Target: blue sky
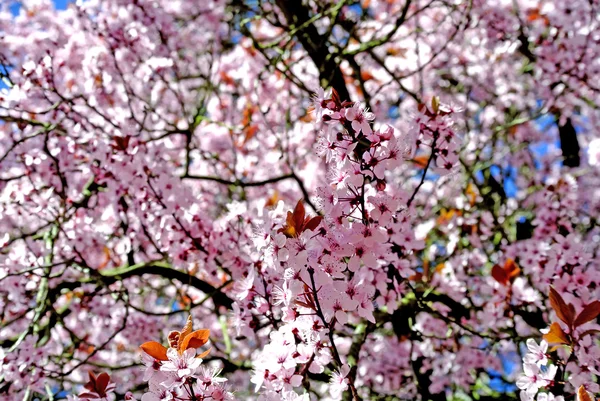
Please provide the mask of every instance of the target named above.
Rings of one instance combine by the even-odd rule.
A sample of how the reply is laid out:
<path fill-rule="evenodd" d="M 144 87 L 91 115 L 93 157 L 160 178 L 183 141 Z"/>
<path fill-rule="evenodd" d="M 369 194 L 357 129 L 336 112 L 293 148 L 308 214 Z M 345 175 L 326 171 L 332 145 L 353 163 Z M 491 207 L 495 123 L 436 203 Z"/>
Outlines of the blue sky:
<path fill-rule="evenodd" d="M 66 9 L 67 5 L 70 3 L 74 2 L 74 0 L 53 0 L 56 8 L 59 9 Z M 18 14 L 18 13 L 20 6 L 18 1 L 14 1 L 11 5 L 10 8 L 13 13 L 14 14 Z"/>
<path fill-rule="evenodd" d="M 57 9 L 65 9 L 68 4 L 69 3 L 73 1 L 69 0 L 54 0 L 55 5 Z"/>

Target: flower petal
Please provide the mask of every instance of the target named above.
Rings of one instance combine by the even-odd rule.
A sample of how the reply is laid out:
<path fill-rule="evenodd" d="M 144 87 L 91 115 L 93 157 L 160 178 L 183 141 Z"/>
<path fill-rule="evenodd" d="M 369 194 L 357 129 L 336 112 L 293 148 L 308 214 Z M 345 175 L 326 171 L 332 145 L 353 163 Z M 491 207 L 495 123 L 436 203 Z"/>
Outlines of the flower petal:
<path fill-rule="evenodd" d="M 540 351 L 540 347 L 538 345 L 535 341 L 536 340 L 529 338 L 526 342 L 527 347 L 530 353 L 537 353 Z"/>

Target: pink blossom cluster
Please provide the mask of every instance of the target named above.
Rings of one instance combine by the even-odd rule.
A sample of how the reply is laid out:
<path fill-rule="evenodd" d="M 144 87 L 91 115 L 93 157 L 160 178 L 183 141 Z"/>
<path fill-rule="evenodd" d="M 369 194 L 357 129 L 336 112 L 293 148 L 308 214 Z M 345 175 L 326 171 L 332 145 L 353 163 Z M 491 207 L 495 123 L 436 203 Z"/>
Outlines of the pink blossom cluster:
<path fill-rule="evenodd" d="M 141 396 L 141 401 L 186 400 L 200 400 L 211 399 L 217 401 L 233 400 L 234 396 L 227 387 L 225 378 L 219 377 L 219 370 L 213 367 L 202 366 L 202 359 L 196 355 L 196 349 L 189 348 L 179 355 L 178 350 L 170 347 L 167 353 L 168 361 L 160 362 L 144 353 L 143 361 L 146 366 L 144 380 L 148 382 L 149 391 Z"/>
<path fill-rule="evenodd" d="M 527 342 L 528 353 L 524 356 L 523 375 L 517 381 L 517 385 L 522 391 L 521 400 L 532 400 L 533 396 L 537 394 L 540 388 L 548 388 L 552 386 L 557 372 L 557 366 L 553 365 L 547 365 L 548 361 L 546 353 L 549 344 L 543 339 L 539 345 L 530 338 Z M 559 401 L 565 399 L 561 396 L 555 397 L 551 392 L 538 394 L 538 399 L 546 399 Z"/>
<path fill-rule="evenodd" d="M 372 128 L 373 115 L 359 104 L 341 100 L 334 90 L 330 98 L 321 90 L 313 100 L 315 112 L 324 123 L 319 151 L 329 165 L 328 181 L 317 189 L 322 217 L 307 218 L 302 200 L 283 222 L 279 208 L 273 210 L 257 229 L 256 246 L 266 254 L 247 277 L 234 286 L 236 296 L 247 308 L 234 306 L 235 326 L 249 324 L 252 312 L 282 321 L 270 334 L 268 343 L 253 359 L 254 371 L 252 381 L 267 400 L 283 396 L 297 398 L 289 391 L 301 386 L 309 373 L 322 374 L 332 362 L 335 367 L 329 387 L 329 395 L 336 400 L 349 386 L 354 395 L 357 391 L 347 358 L 338 348 L 336 330 L 344 331 L 365 319 L 367 324 L 374 325 L 376 308 L 392 314 L 408 288 L 405 282 L 413 273 L 410 256 L 422 249 L 422 242 L 415 238 L 408 212 L 408 188 L 386 191 L 386 174 L 392 174 L 411 154 L 410 149 L 419 145 L 414 141 L 403 137 L 391 127 Z M 440 146 L 430 142 L 432 159 L 439 152 L 455 145 L 455 135 L 450 126 L 448 113 L 424 107 L 422 113 L 429 118 L 418 120 L 421 136 L 440 137 Z"/>

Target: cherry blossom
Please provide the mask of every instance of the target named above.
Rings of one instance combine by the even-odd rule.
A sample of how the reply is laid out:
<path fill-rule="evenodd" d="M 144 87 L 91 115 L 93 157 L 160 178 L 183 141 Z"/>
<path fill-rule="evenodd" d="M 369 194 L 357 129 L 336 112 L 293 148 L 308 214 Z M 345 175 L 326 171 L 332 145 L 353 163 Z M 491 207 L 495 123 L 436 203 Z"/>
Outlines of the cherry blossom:
<path fill-rule="evenodd" d="M 282 1 L 85 0 L 57 8 L 52 0 L 0 1 L 0 400 L 102 399 L 173 400 L 365 400 L 515 399 L 515 383 L 523 401 L 593 400 L 599 396 L 600 235 L 599 90 L 596 81 L 600 59 L 598 1 L 426 1 L 422 0 Z"/>
<path fill-rule="evenodd" d="M 546 354 L 548 349 L 548 344 L 546 341 L 542 340 L 539 345 L 532 339 L 528 339 L 526 343 L 529 353 L 522 359 L 527 363 L 531 363 L 536 364 L 539 366 L 544 366 L 549 362 Z"/>

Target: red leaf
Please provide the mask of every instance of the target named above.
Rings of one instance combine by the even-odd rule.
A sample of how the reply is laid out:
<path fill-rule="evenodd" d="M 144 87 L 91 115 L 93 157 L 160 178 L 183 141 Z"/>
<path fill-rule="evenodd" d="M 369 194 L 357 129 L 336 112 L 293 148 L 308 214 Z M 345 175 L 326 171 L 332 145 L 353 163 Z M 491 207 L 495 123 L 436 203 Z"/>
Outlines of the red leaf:
<path fill-rule="evenodd" d="M 587 335 L 596 335 L 600 333 L 600 330 L 595 329 L 591 329 L 583 332 L 579 335 L 580 340 L 581 339 Z"/>
<path fill-rule="evenodd" d="M 335 89 L 336 88 L 332 88 L 332 93 L 331 98 L 337 105 L 341 104 L 341 100 L 339 96 L 339 95 Z"/>
<path fill-rule="evenodd" d="M 321 221 L 320 215 L 311 219 L 306 216 L 306 212 L 301 198 L 298 202 L 293 212 L 287 211 L 286 223 L 283 227 L 277 230 L 278 233 L 282 233 L 289 238 L 294 238 L 301 234 L 306 228 L 313 230 Z M 314 228 L 310 228 L 314 226 Z"/>
<path fill-rule="evenodd" d="M 600 313 L 600 301 L 596 300 L 585 307 L 579 314 L 576 318 L 574 322 L 574 326 L 577 327 L 582 325 L 596 318 Z"/>
<path fill-rule="evenodd" d="M 96 382 L 96 392 L 101 396 L 106 396 L 106 389 L 110 381 L 110 376 L 106 373 L 103 372 L 97 377 Z"/>
<path fill-rule="evenodd" d="M 120 150 L 125 151 L 128 149 L 130 138 L 129 136 L 121 137 L 115 136 L 114 139 L 116 144 L 116 148 Z"/>
<path fill-rule="evenodd" d="M 311 309 L 313 309 L 315 308 L 311 305 L 305 302 L 300 301 L 295 299 L 294 304 Z"/>
<path fill-rule="evenodd" d="M 493 278 L 498 282 L 503 285 L 507 285 L 509 279 L 504 269 L 497 264 L 493 266 L 492 271 L 491 273 Z"/>
<path fill-rule="evenodd" d="M 85 398 L 100 399 L 98 398 L 106 397 L 106 390 L 109 384 L 110 380 L 110 376 L 106 373 L 102 373 L 97 376 L 91 371 L 88 372 L 89 377 L 89 381 L 83 386 L 91 393 L 86 393 L 80 394 L 80 397 Z"/>
<path fill-rule="evenodd" d="M 99 399 L 101 398 L 98 394 L 94 393 L 86 393 L 88 392 L 79 394 L 78 398 L 89 399 Z"/>
<path fill-rule="evenodd" d="M 305 219 L 305 209 L 302 200 L 299 200 L 295 208 L 293 214 L 294 226 L 298 232 L 300 230 L 304 223 Z"/>
<path fill-rule="evenodd" d="M 501 267 L 498 265 L 494 265 L 492 269 L 492 276 L 501 284 L 506 286 L 513 281 L 516 276 L 520 273 L 520 269 L 513 259 L 508 258 L 505 263 L 503 267 Z"/>
<path fill-rule="evenodd" d="M 92 371 L 88 371 L 89 381 L 83 387 L 91 391 L 95 391 L 96 387 L 96 377 L 95 375 Z"/>
<path fill-rule="evenodd" d="M 316 216 L 307 221 L 307 222 L 304 226 L 304 228 L 309 230 L 313 231 L 318 227 L 322 220 L 323 219 L 322 216 Z"/>
<path fill-rule="evenodd" d="M 549 297 L 551 305 L 560 320 L 561 320 L 565 323 L 570 327 L 572 326 L 574 315 L 561 296 L 553 287 L 550 287 L 550 292 Z"/>

